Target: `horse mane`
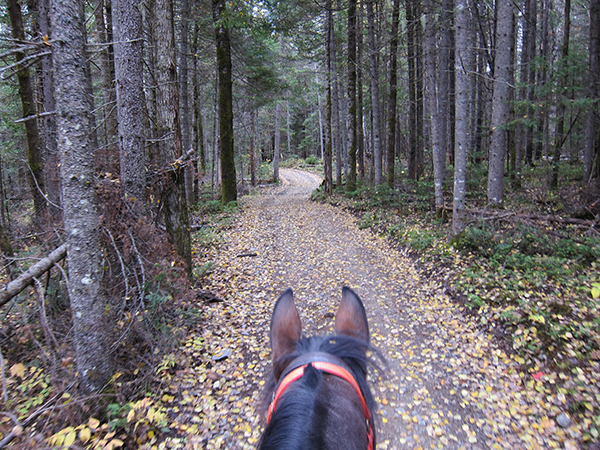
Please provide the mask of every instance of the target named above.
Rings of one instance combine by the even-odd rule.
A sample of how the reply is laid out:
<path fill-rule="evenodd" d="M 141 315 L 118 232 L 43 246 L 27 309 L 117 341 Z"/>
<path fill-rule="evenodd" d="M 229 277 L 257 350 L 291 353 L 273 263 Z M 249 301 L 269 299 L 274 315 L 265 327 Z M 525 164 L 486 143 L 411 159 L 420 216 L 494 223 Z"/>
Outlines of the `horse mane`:
<path fill-rule="evenodd" d="M 316 431 L 323 426 L 323 421 L 319 419 L 326 413 L 326 404 L 316 395 L 324 374 L 311 366 L 307 366 L 303 377 L 294 383 L 293 388 L 294 395 L 288 395 L 282 398 L 277 407 L 277 412 L 272 418 L 258 445 L 261 450 L 275 449 L 282 450 L 300 450 L 299 443 L 310 437 L 310 448 L 319 449 L 324 448 L 324 443 L 318 441 L 323 434 Z M 285 355 L 275 362 L 266 384 L 259 410 L 264 416 L 269 405 L 281 374 L 293 359 L 301 355 L 314 352 L 325 352 L 340 358 L 347 365 L 362 391 L 368 407 L 374 413 L 376 404 L 366 379 L 368 367 L 380 370 L 374 359 L 367 356 L 367 349 L 379 359 L 382 359 L 380 353 L 363 340 L 343 335 L 302 338 L 294 351 Z M 306 405 L 315 405 L 307 409 Z"/>

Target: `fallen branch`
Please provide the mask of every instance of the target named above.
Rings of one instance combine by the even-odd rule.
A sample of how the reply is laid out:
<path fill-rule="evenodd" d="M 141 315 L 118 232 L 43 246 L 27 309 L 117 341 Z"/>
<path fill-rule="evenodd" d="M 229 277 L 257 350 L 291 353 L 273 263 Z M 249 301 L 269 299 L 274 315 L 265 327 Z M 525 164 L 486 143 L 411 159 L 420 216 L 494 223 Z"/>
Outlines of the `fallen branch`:
<path fill-rule="evenodd" d="M 7 284 L 5 288 L 0 291 L 0 307 L 4 305 L 28 286 L 34 283 L 34 278 L 38 277 L 47 271 L 66 256 L 67 250 L 67 244 L 65 243 L 53 251 L 47 256 L 36 263 L 16 279 Z"/>

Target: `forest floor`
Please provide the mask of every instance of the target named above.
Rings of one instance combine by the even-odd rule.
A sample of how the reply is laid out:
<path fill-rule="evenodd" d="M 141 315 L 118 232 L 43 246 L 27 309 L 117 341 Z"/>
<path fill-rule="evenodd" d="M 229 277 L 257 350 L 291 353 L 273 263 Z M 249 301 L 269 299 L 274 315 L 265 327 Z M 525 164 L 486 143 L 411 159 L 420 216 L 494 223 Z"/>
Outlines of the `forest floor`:
<path fill-rule="evenodd" d="M 556 395 L 553 386 L 557 379 L 551 374 L 532 374 L 523 370 L 502 339 L 480 328 L 465 308 L 451 299 L 442 282 L 444 276 L 426 277 L 411 259 L 403 255 L 387 241 L 368 230 L 359 230 L 356 217 L 334 206 L 310 201 L 310 194 L 321 182 L 315 174 L 282 168 L 280 186 L 261 188 L 260 193 L 242 198 L 240 209 L 218 237 L 207 231 L 200 232 L 204 244 L 211 240 L 212 245 L 197 257 L 207 275 L 202 284 L 204 303 L 201 307 L 202 321 L 185 339 L 161 400 L 165 404 L 171 433 L 159 444 L 159 448 L 254 449 L 263 427 L 259 412 L 260 394 L 270 367 L 269 326 L 273 305 L 282 291 L 292 286 L 306 335 L 330 333 L 342 286 L 349 286 L 359 294 L 366 308 L 373 344 L 380 350 L 387 362 L 383 371 L 370 373 L 378 405 L 378 449 L 577 448 L 582 435 L 579 425 L 569 418 L 564 396 Z"/>

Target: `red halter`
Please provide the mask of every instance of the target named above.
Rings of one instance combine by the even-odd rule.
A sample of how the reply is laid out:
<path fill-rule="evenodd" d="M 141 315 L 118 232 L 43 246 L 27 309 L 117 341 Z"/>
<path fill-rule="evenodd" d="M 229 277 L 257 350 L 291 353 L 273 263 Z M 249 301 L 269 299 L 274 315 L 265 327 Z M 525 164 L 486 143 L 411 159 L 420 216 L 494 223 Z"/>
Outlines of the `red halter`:
<path fill-rule="evenodd" d="M 316 369 L 336 376 L 343 379 L 351 385 L 358 395 L 361 403 L 366 421 L 368 433 L 368 450 L 374 450 L 374 431 L 371 419 L 371 413 L 367 405 L 363 394 L 353 375 L 346 369 L 332 363 L 320 361 L 316 361 L 302 365 L 293 370 L 284 377 L 280 383 L 274 395 L 268 410 L 267 420 L 267 424 L 269 424 L 278 402 L 284 391 L 294 382 L 301 378 L 304 374 L 306 367 L 310 364 Z"/>

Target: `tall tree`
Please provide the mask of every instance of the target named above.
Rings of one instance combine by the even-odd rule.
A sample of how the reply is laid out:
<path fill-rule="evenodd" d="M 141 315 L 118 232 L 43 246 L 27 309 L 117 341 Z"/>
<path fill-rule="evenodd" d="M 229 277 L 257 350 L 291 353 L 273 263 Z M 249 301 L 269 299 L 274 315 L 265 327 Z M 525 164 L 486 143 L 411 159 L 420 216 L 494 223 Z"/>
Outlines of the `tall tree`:
<path fill-rule="evenodd" d="M 394 188 L 396 147 L 396 125 L 397 119 L 396 115 L 397 103 L 397 61 L 399 18 L 400 0 L 394 0 L 393 3 L 390 51 L 390 100 L 389 109 L 387 163 L 387 183 L 390 188 Z"/>
<path fill-rule="evenodd" d="M 445 146 L 442 145 L 443 141 L 442 127 L 443 121 L 441 116 L 440 97 L 445 94 L 439 93 L 438 86 L 438 71 L 436 66 L 437 46 L 436 40 L 437 28 L 434 6 L 434 0 L 425 0 L 424 5 L 426 21 L 425 30 L 424 52 L 425 60 L 425 77 L 427 89 L 426 94 L 430 113 L 431 135 L 431 144 L 433 156 L 434 172 L 434 185 L 436 213 L 441 216 L 444 211 L 444 196 L 443 187 L 445 179 L 446 153 Z"/>
<path fill-rule="evenodd" d="M 565 128 L 566 96 L 563 94 L 567 87 L 568 81 L 568 63 L 571 20 L 571 0 L 565 0 L 564 7 L 564 21 L 563 38 L 561 46 L 561 59 L 559 65 L 560 74 L 559 75 L 559 91 L 557 109 L 556 115 L 558 120 L 555 131 L 554 150 L 550 183 L 550 189 L 558 189 L 558 173 L 562 150 L 565 140 Z"/>
<path fill-rule="evenodd" d="M 455 63 L 455 150 L 454 193 L 452 228 L 453 235 L 457 235 L 463 231 L 465 226 L 463 217 L 465 208 L 466 188 L 466 171 L 468 135 L 467 128 L 468 94 L 468 75 L 462 62 L 468 58 L 468 0 L 456 0 L 455 17 L 455 53 L 454 57 Z"/>
<path fill-rule="evenodd" d="M 116 41 L 114 46 L 115 56 L 115 70 L 117 97 L 118 135 L 120 158 L 120 175 L 123 193 L 127 196 L 143 204 L 145 200 L 146 174 L 145 141 L 146 116 L 143 86 L 143 40 L 142 17 L 138 2 L 131 0 L 114 0 L 114 34 Z"/>
<path fill-rule="evenodd" d="M 183 151 L 186 152 L 191 149 L 191 119 L 190 121 L 191 114 L 189 104 L 188 72 L 189 34 L 190 9 L 188 0 L 180 0 L 181 14 L 180 59 L 179 57 L 180 76 L 181 130 Z M 198 153 L 194 153 L 186 165 L 184 171 L 186 191 L 186 200 L 189 205 L 195 203 L 194 192 L 193 188 L 195 175 L 194 170 L 195 162 Z"/>
<path fill-rule="evenodd" d="M 273 181 L 277 183 L 279 180 L 279 169 L 281 149 L 281 125 L 282 105 L 280 101 L 277 101 L 276 105 L 275 116 L 275 129 L 274 144 L 273 167 Z"/>
<path fill-rule="evenodd" d="M 332 63 L 332 57 L 331 52 L 333 44 L 334 35 L 333 30 L 333 12 L 331 0 L 327 0 L 326 7 L 326 12 L 327 16 L 326 23 L 326 63 L 327 69 L 326 92 L 326 105 L 324 135 L 324 190 L 326 194 L 331 194 L 333 181 L 332 176 L 332 86 L 333 82 Z"/>
<path fill-rule="evenodd" d="M 231 44 L 228 20 L 228 13 L 225 0 L 212 0 L 213 12 L 213 18 L 215 26 L 217 68 L 218 72 L 219 135 L 221 168 L 222 201 L 223 205 L 237 200 L 237 183 L 234 156 L 233 106 L 232 77 Z"/>
<path fill-rule="evenodd" d="M 45 184 L 49 206 L 50 218 L 54 223 L 59 223 L 62 221 L 61 192 L 58 149 L 57 144 L 56 116 L 53 114 L 48 114 L 43 118 L 45 141 L 45 161 L 44 168 Z M 54 78 L 52 58 L 52 54 L 42 57 L 42 84 L 43 104 L 44 112 L 49 113 L 55 111 L 54 87 Z M 52 37 L 50 25 L 50 0 L 41 0 L 37 3 L 38 7 L 40 30 L 42 36 L 48 36 L 50 41 Z"/>
<path fill-rule="evenodd" d="M 375 37 L 375 19 L 374 4 L 375 0 L 366 0 L 368 28 L 369 66 L 369 72 L 371 88 L 372 109 L 373 129 L 373 154 L 374 184 L 379 186 L 382 182 L 382 161 L 380 115 L 379 80 L 379 74 L 377 57 L 379 53 Z"/>
<path fill-rule="evenodd" d="M 492 107 L 491 138 L 489 161 L 488 184 L 487 196 L 489 204 L 496 205 L 503 203 L 504 164 L 507 141 L 507 131 L 509 98 L 512 37 L 513 5 L 511 1 L 500 1 L 497 5 L 497 14 L 495 60 Z"/>
<path fill-rule="evenodd" d="M 589 76 L 588 97 L 594 100 L 594 103 L 590 109 L 587 120 L 584 156 L 584 183 L 588 183 L 593 176 L 600 179 L 600 106 L 598 99 L 600 96 L 600 0 L 590 0 L 590 24 L 589 47 Z"/>
<path fill-rule="evenodd" d="M 36 115 L 37 114 L 32 83 L 29 70 L 26 66 L 21 66 L 21 62 L 27 57 L 22 51 L 16 51 L 15 54 L 17 64 L 16 68 L 23 115 L 24 118 L 28 118 L 25 122 L 27 141 L 27 151 L 32 193 L 36 218 L 38 221 L 44 217 L 46 210 L 45 187 L 42 166 L 42 143 L 39 132 Z M 17 0 L 8 0 L 8 7 L 11 23 L 12 35 L 17 43 L 25 41 L 25 33 L 20 5 Z"/>
<path fill-rule="evenodd" d="M 363 62 L 362 54 L 363 44 L 362 29 L 361 25 L 362 19 L 361 15 L 362 7 L 362 1 L 357 6 L 356 34 L 357 36 L 357 97 L 357 131 L 356 135 L 357 145 L 357 157 L 359 177 L 363 179 L 365 175 L 365 152 L 364 147 L 365 141 L 363 121 L 363 91 L 362 72 Z"/>
<path fill-rule="evenodd" d="M 157 158 L 154 162 L 163 174 L 157 185 L 159 190 L 159 196 L 166 229 L 178 253 L 183 259 L 187 266 L 188 275 L 191 275 L 191 240 L 189 228 L 189 221 L 185 191 L 185 182 L 182 167 L 174 162 L 182 156 L 182 146 L 179 116 L 179 105 L 173 17 L 173 0 L 155 0 L 154 5 L 154 25 L 155 41 L 161 43 L 156 48 L 156 96 L 157 108 L 156 127 L 159 138 Z"/>
<path fill-rule="evenodd" d="M 357 0 L 349 0 L 348 7 L 348 102 L 349 102 L 347 123 L 348 121 L 348 163 L 349 169 L 346 189 L 353 192 L 356 188 L 356 170 L 357 148 L 357 103 L 356 98 L 357 94 L 356 90 L 357 74 L 356 48 L 357 16 Z"/>
<path fill-rule="evenodd" d="M 99 222 L 94 177 L 94 151 L 91 140 L 91 106 L 86 94 L 86 73 L 85 63 L 87 56 L 85 52 L 86 38 L 84 24 L 84 2 L 80 0 L 62 0 L 52 2 L 51 23 L 53 35 L 56 110 L 60 153 L 65 232 L 67 248 L 69 279 L 68 287 L 74 327 L 78 372 L 87 391 L 97 392 L 102 389 L 111 376 L 111 368 L 106 331 L 111 328 L 102 321 L 105 316 L 106 298 L 101 286 L 103 260 L 99 240 Z"/>

